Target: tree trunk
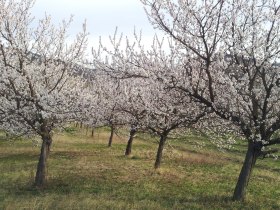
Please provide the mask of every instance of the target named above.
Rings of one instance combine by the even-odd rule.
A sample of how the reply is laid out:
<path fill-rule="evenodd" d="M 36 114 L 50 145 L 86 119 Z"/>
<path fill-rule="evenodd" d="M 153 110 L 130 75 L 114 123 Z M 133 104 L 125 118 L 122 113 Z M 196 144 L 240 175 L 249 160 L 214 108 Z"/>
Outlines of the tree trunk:
<path fill-rule="evenodd" d="M 130 131 L 130 134 L 126 149 L 125 154 L 127 156 L 131 154 L 132 143 L 134 138 L 135 132 L 136 134 L 136 129 L 132 127 Z"/>
<path fill-rule="evenodd" d="M 42 142 L 41 151 L 38 164 L 37 166 L 37 170 L 35 180 L 35 186 L 38 187 L 42 187 L 44 186 L 46 182 L 47 172 L 47 161 L 49 154 L 52 141 L 51 137 L 48 132 L 48 135 L 44 135 L 42 138 Z"/>
<path fill-rule="evenodd" d="M 249 142 L 248 147 L 245 159 L 239 176 L 238 181 L 235 188 L 233 196 L 233 200 L 236 201 L 242 201 L 245 199 L 246 193 L 246 189 L 248 185 L 251 174 L 253 169 L 256 162 L 256 160 L 261 151 L 261 147 L 258 144 Z"/>
<path fill-rule="evenodd" d="M 35 180 L 35 186 L 38 187 L 42 187 L 44 186 L 46 182 L 47 172 L 47 160 L 50 152 L 50 148 L 52 143 L 52 137 L 50 131 L 51 133 L 51 127 L 48 127 L 46 122 L 43 122 L 42 127 L 41 125 L 41 130 L 40 134 L 42 138 L 41 152 L 40 154 L 39 161 L 37 166 L 37 170 Z"/>
<path fill-rule="evenodd" d="M 154 168 L 157 169 L 160 167 L 162 156 L 162 154 L 165 142 L 167 138 L 167 134 L 164 134 L 160 136 L 160 140 L 157 153 L 156 158 L 155 165 L 154 163 Z"/>
<path fill-rule="evenodd" d="M 91 135 L 91 137 L 94 137 L 94 128 L 92 128 Z"/>
<path fill-rule="evenodd" d="M 114 133 L 115 128 L 113 124 L 109 127 L 111 127 L 111 131 L 108 144 L 108 147 L 111 147 L 112 145 L 112 144 Z"/>

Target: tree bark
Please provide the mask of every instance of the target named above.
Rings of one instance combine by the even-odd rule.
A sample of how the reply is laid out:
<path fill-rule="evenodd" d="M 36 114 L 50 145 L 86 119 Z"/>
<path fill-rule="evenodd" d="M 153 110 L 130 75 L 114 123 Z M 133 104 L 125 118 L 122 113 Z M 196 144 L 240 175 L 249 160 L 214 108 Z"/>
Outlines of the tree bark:
<path fill-rule="evenodd" d="M 42 142 L 40 155 L 39 160 L 37 167 L 37 170 L 35 180 L 35 186 L 40 188 L 44 186 L 46 182 L 47 174 L 47 160 L 49 156 L 50 150 L 50 149 L 52 142 L 51 127 L 48 127 L 46 122 L 43 122 L 42 127 L 41 125 L 41 130 L 40 134 L 42 138 Z"/>
<path fill-rule="evenodd" d="M 245 159 L 239 176 L 238 181 L 235 188 L 233 196 L 233 200 L 236 201 L 242 201 L 244 200 L 246 195 L 246 191 L 249 181 L 251 174 L 256 162 L 257 158 L 259 155 L 261 151 L 261 147 L 258 144 L 250 142 L 248 145 L 248 147 Z"/>
<path fill-rule="evenodd" d="M 111 127 L 110 137 L 109 138 L 108 147 L 111 147 L 112 145 L 113 138 L 114 134 L 115 128 L 113 124 L 112 123 L 110 127 Z"/>
<path fill-rule="evenodd" d="M 91 137 L 94 137 L 94 128 L 92 128 L 91 135 Z"/>
<path fill-rule="evenodd" d="M 160 136 L 160 140 L 157 153 L 156 158 L 155 165 L 154 163 L 154 168 L 157 169 L 160 167 L 162 156 L 164 146 L 167 138 L 167 134 L 164 134 Z"/>
<path fill-rule="evenodd" d="M 125 154 L 127 156 L 131 154 L 132 144 L 134 137 L 135 134 L 137 130 L 136 129 L 132 127 L 130 131 L 130 133 L 129 140 L 128 140 L 126 149 Z"/>
<path fill-rule="evenodd" d="M 38 187 L 42 187 L 44 186 L 46 182 L 47 172 L 47 160 L 50 152 L 51 142 L 52 144 L 52 139 L 49 133 L 46 134 L 42 136 L 42 140 L 41 151 L 38 164 L 37 166 L 37 170 L 35 180 L 35 186 Z"/>

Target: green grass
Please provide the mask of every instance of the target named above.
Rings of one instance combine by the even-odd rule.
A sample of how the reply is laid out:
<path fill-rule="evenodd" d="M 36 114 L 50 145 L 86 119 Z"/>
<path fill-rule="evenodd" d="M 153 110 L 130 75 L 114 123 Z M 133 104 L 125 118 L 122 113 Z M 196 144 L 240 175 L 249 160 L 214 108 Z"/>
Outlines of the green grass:
<path fill-rule="evenodd" d="M 168 209 L 280 209 L 280 166 L 279 161 L 267 159 L 258 161 L 250 181 L 245 202 L 232 202 L 231 198 L 244 156 L 245 146 L 239 142 L 234 149 L 226 153 L 218 151 L 203 137 L 190 134 L 183 138 L 170 140 L 165 149 L 161 169 L 154 171 L 153 166 L 157 148 L 156 138 L 143 133 L 134 140 L 131 157 L 124 157 L 127 135 L 124 131 L 119 132 L 120 137 L 116 137 L 111 148 L 106 147 L 109 134 L 108 128 L 96 129 L 94 138 L 90 137 L 91 132 L 74 128 L 68 128 L 64 133 L 55 133 L 52 150 L 48 162 L 48 183 L 44 189 L 37 189 L 32 186 L 34 178 L 40 147 L 34 147 L 31 140 L 21 140 L 12 143 L 1 139 L 0 144 L 0 209 L 115 209 L 157 209 L 161 210 Z M 206 147 L 197 147 L 196 141 L 205 141 Z"/>

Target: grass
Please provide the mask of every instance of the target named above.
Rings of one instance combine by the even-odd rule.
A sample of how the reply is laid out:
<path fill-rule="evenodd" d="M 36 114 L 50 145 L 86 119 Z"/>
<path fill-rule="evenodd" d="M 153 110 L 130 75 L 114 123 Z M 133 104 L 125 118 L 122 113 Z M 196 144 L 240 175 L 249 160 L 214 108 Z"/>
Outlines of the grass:
<path fill-rule="evenodd" d="M 107 128 L 96 129 L 94 139 L 90 135 L 90 130 L 86 136 L 86 131 L 74 128 L 68 128 L 64 133 L 55 133 L 51 155 L 48 164 L 48 183 L 44 189 L 37 189 L 32 186 L 40 148 L 33 145 L 32 141 L 26 140 L 11 142 L 0 139 L 0 209 L 115 209 L 157 209 L 161 210 L 168 209 L 280 209 L 280 166 L 279 161 L 267 160 L 259 160 L 251 178 L 247 193 L 246 202 L 232 202 L 231 198 L 243 159 L 245 146 L 238 142 L 234 149 L 228 152 L 221 152 L 208 144 L 205 138 L 194 135 L 187 135 L 183 138 L 170 140 L 164 151 L 162 166 L 159 170 L 155 171 L 153 167 L 157 147 L 156 139 L 146 135 L 139 135 L 134 142 L 131 156 L 125 158 L 124 153 L 127 137 L 123 131 L 114 139 L 112 148 L 106 147 L 109 134 Z M 197 147 L 195 141 L 206 141 L 206 147 Z"/>

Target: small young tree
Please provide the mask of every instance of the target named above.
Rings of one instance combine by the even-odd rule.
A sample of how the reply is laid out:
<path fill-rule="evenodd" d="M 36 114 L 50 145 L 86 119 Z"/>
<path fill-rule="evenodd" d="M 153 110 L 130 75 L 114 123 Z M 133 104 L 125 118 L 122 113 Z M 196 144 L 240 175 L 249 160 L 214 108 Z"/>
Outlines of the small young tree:
<path fill-rule="evenodd" d="M 205 114 L 205 110 L 199 108 L 190 98 L 183 94 L 175 90 L 166 90 L 164 85 L 160 82 L 156 81 L 152 81 L 150 87 L 153 91 L 146 95 L 145 96 L 147 103 L 147 112 L 145 122 L 145 126 L 152 132 L 160 137 L 156 158 L 155 164 L 154 165 L 155 169 L 159 168 L 161 163 L 164 146 L 167 140 L 169 134 L 176 129 L 189 127 L 194 124 L 198 122 Z"/>
<path fill-rule="evenodd" d="M 129 136 L 125 152 L 126 156 L 130 155 L 132 150 L 132 144 L 135 136 L 138 130 L 145 130 L 144 120 L 147 112 L 146 108 L 146 104 L 145 95 L 149 91 L 148 86 L 146 79 L 140 78 L 135 79 L 134 77 L 129 79 L 124 79 L 120 80 L 121 99 L 118 103 L 117 108 L 120 114 L 124 120 L 124 124 L 126 124 L 130 126 Z"/>
<path fill-rule="evenodd" d="M 97 68 L 97 71 L 95 79 L 93 82 L 93 84 L 98 95 L 98 106 L 95 110 L 91 110 L 94 115 L 98 115 L 98 120 L 99 124 L 104 126 L 109 126 L 110 130 L 110 134 L 108 142 L 108 147 L 112 147 L 113 138 L 116 131 L 117 127 L 124 124 L 125 120 L 119 113 L 118 105 L 122 100 L 122 93 L 120 83 L 117 79 L 110 76 L 102 69 Z"/>
<path fill-rule="evenodd" d="M 73 70 L 76 65 L 81 63 L 86 50 L 87 36 L 85 25 L 84 24 L 82 32 L 77 34 L 76 38 L 70 42 L 67 38 L 67 30 L 71 21 L 63 21 L 60 26 L 56 27 L 51 24 L 51 17 L 47 16 L 43 19 L 39 20 L 37 26 L 31 15 L 30 11 L 35 2 L 34 0 L 24 0 L 20 1 L 14 0 L 7 1 L 1 0 L 0 5 L 0 78 L 1 76 L 0 85 L 1 111 L 4 115 L 5 121 L 2 125 L 3 128 L 11 132 L 26 134 L 35 134 L 40 136 L 42 140 L 41 151 L 36 174 L 35 185 L 41 187 L 45 184 L 47 173 L 46 166 L 52 140 L 52 131 L 54 127 L 69 120 L 74 120 L 76 115 L 82 105 L 83 92 L 82 91 L 83 81 L 79 78 L 74 76 Z"/>

